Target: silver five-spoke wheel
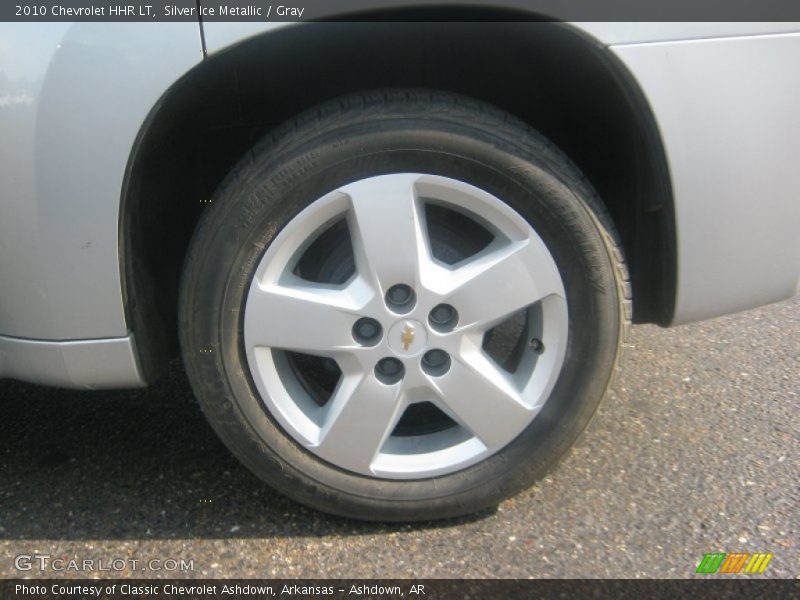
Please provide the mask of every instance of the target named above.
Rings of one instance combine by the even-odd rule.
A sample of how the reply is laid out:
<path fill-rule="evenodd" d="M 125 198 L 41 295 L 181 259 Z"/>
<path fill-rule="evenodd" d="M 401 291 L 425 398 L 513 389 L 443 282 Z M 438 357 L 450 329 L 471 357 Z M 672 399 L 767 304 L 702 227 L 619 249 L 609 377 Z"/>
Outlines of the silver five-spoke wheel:
<path fill-rule="evenodd" d="M 380 90 L 336 99 L 295 118 L 251 149 L 216 191 L 188 250 L 180 303 L 181 344 L 187 372 L 208 420 L 232 452 L 263 480 L 294 499 L 327 512 L 368 520 L 424 520 L 456 516 L 490 507 L 536 482 L 563 456 L 588 423 L 610 386 L 630 308 L 626 269 L 610 219 L 587 179 L 554 145 L 515 118 L 479 102 L 451 94 L 417 90 Z"/>
<path fill-rule="evenodd" d="M 564 287 L 553 257 L 530 224 L 500 199 L 470 184 L 444 177 L 413 172 L 369 177 L 333 190 L 304 209 L 284 227 L 261 258 L 244 305 L 244 340 L 250 372 L 267 410 L 298 443 L 329 463 L 355 473 L 393 479 L 417 479 L 450 473 L 481 461 L 507 445 L 529 425 L 545 403 L 561 369 L 565 353 L 568 317 Z M 452 240 L 452 224 L 459 224 L 460 239 Z"/>

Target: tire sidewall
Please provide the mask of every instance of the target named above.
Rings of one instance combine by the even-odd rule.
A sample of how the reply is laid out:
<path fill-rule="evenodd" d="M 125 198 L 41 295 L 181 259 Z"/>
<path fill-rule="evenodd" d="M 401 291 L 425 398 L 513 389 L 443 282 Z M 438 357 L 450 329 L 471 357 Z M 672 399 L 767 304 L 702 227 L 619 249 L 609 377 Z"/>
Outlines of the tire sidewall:
<path fill-rule="evenodd" d="M 587 424 L 605 392 L 616 361 L 621 332 L 620 299 L 612 261 L 587 201 L 592 192 L 572 165 L 545 151 L 541 138 L 514 140 L 475 124 L 444 122 L 437 118 L 398 119 L 388 118 L 334 128 L 296 144 L 292 151 L 278 155 L 267 150 L 256 154 L 221 186 L 192 246 L 196 261 L 184 287 L 184 313 L 193 316 L 182 328 L 184 352 L 193 358 L 186 361 L 195 390 L 213 426 L 238 457 L 259 476 L 300 501 L 347 516 L 388 519 L 418 515 L 424 518 L 451 516 L 487 507 L 531 484 L 562 456 Z M 480 463 L 449 475 L 413 481 L 370 478 L 342 470 L 320 459 L 294 441 L 269 414 L 252 381 L 244 348 L 243 321 L 245 302 L 256 267 L 271 241 L 294 216 L 326 193 L 363 178 L 401 172 L 417 172 L 454 178 L 471 184 L 501 199 L 528 221 L 548 247 L 558 267 L 567 295 L 569 330 L 566 354 L 559 378 L 547 402 L 531 424 L 508 446 Z"/>

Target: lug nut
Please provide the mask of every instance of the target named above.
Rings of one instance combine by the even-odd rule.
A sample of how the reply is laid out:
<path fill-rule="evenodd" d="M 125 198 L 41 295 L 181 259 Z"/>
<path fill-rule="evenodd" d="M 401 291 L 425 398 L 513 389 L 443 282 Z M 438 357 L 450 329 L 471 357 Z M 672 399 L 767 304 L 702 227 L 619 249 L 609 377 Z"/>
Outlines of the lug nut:
<path fill-rule="evenodd" d="M 386 294 L 385 300 L 387 305 L 396 312 L 404 313 L 409 311 L 413 306 L 415 302 L 415 294 L 412 288 L 405 284 L 396 284 L 389 288 Z"/>
<path fill-rule="evenodd" d="M 384 383 L 390 385 L 396 383 L 401 380 L 404 375 L 404 366 L 398 359 L 391 357 L 380 359 L 375 368 L 375 373 L 377 378 Z"/>
<path fill-rule="evenodd" d="M 381 325 L 376 320 L 366 317 L 360 319 L 354 324 L 352 332 L 354 339 L 361 344 L 367 346 L 374 346 L 380 340 L 382 333 Z"/>
<path fill-rule="evenodd" d="M 444 351 L 440 349 L 434 349 L 424 353 L 422 360 L 422 366 L 424 371 L 431 375 L 437 376 L 442 375 L 449 370 L 451 363 L 450 356 Z"/>
<path fill-rule="evenodd" d="M 455 308 L 448 304 L 439 304 L 432 309 L 429 315 L 429 321 L 432 327 L 439 331 L 448 331 L 455 327 L 458 320 L 458 314 Z"/>

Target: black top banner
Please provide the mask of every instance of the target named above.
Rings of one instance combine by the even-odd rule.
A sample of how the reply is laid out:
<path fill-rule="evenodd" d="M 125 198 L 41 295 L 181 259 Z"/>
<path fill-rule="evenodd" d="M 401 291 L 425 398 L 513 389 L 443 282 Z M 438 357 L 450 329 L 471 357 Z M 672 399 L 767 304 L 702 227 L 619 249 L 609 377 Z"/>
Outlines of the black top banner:
<path fill-rule="evenodd" d="M 119 0 L 3 0 L 0 4 L 0 21 L 14 22 L 59 21 L 105 21 L 126 22 L 147 21 L 257 21 L 290 22 L 335 20 L 348 21 L 652 21 L 800 21 L 800 2 L 795 0 L 498 0 L 491 2 L 484 0 L 312 0 L 284 3 L 261 0 L 146 0 L 142 2 Z"/>

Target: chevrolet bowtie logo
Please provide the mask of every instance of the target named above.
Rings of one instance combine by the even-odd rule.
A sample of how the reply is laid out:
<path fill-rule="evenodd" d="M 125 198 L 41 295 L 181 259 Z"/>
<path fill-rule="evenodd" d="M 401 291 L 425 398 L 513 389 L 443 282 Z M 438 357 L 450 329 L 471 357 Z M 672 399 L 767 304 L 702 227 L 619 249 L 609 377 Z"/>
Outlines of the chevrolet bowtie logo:
<path fill-rule="evenodd" d="M 415 334 L 414 328 L 410 324 L 406 324 L 402 332 L 401 339 L 404 351 L 407 351 L 414 340 Z"/>

